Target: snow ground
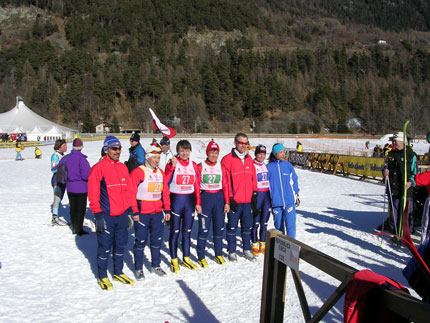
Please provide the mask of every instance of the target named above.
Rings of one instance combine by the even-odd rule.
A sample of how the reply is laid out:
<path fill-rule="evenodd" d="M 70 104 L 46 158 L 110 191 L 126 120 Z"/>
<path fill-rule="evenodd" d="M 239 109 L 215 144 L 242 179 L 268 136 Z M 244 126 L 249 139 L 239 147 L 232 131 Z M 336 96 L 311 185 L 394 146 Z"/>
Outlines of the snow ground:
<path fill-rule="evenodd" d="M 0 166 L 4 171 L 0 185 L 0 263 L 0 322 L 7 322 L 172 322 L 259 322 L 259 316 L 264 258 L 260 256 L 253 264 L 240 257 L 238 262 L 220 266 L 213 262 L 212 242 L 209 243 L 208 256 L 209 269 L 194 272 L 182 267 L 178 276 L 169 272 L 167 277 L 160 278 L 149 273 L 150 261 L 149 249 L 145 250 L 146 259 L 144 271 L 147 279 L 130 287 L 114 282 L 114 291 L 102 291 L 96 283 L 96 233 L 81 237 L 73 236 L 69 227 L 50 227 L 50 205 L 52 201 L 51 176 L 49 161 L 54 146 L 42 146 L 43 160 L 34 160 L 33 147 L 23 150 L 24 161 L 16 163 L 14 149 L 0 149 Z M 384 216 L 384 189 L 382 185 L 298 169 L 301 203 L 297 211 L 297 239 L 357 269 L 368 269 L 390 277 L 408 286 L 401 272 L 410 256 L 405 248 L 398 249 L 372 234 L 375 227 L 381 223 Z M 302 260 L 300 270 L 311 313 L 315 313 L 340 283 Z M 285 313 L 285 322 L 302 322 L 303 318 L 291 275 L 288 273 Z M 98 161 L 102 141 L 84 142 L 84 151 L 91 165 Z M 193 138 L 191 142 L 193 147 L 192 159 L 200 163 L 205 157 L 205 146 L 210 140 Z M 325 318 L 324 322 L 343 322 L 343 297 Z M 326 139 L 321 144 L 332 147 L 346 145 L 364 147 L 365 140 L 349 140 L 337 141 Z M 133 278 L 132 238 L 130 237 L 125 262 L 124 272 Z M 166 228 L 162 250 L 162 267 L 168 271 L 169 256 L 167 242 L 169 232 Z M 233 144 L 233 139 L 218 139 L 222 156 L 228 153 Z M 197 262 L 195 249 L 197 232 L 197 222 L 195 220 L 192 237 L 192 259 Z M 274 139 L 251 139 L 252 146 L 262 142 L 269 148 L 279 140 Z M 428 145 L 422 142 L 415 145 L 415 150 L 421 153 L 428 151 Z M 68 199 L 65 195 L 61 214 L 68 217 Z M 281 140 L 289 148 L 295 147 L 295 139 Z M 122 162 L 129 157 L 125 149 L 121 157 Z M 143 146 L 150 144 L 150 139 L 143 139 Z M 128 147 L 128 140 L 122 140 L 123 147 Z M 179 139 L 172 139 L 173 148 Z M 268 228 L 274 228 L 271 220 Z M 305 150 L 310 148 L 304 143 Z"/>

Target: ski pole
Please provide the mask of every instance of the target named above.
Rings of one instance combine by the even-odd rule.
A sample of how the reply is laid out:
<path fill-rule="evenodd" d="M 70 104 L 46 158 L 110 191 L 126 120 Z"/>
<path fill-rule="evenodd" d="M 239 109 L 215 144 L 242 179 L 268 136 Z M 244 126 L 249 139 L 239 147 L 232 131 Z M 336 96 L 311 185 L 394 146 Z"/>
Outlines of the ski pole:
<path fill-rule="evenodd" d="M 390 200 L 391 206 L 391 215 L 393 219 L 395 230 L 396 235 L 398 233 L 397 228 L 397 216 L 395 216 L 394 207 L 394 205 L 391 192 L 390 181 L 388 175 L 387 178 L 387 183 L 389 191 Z"/>

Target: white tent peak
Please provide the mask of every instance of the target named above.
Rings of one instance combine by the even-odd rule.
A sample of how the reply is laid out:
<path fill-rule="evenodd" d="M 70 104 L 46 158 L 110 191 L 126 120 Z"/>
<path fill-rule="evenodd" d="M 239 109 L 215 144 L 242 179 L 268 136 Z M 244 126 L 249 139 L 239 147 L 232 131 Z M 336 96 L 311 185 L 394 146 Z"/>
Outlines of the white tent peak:
<path fill-rule="evenodd" d="M 57 124 L 38 115 L 25 105 L 23 98 L 17 95 L 16 100 L 16 106 L 10 110 L 4 113 L 0 113 L 0 132 L 9 133 L 17 132 L 16 130 L 20 130 L 19 132 L 28 134 L 28 140 L 36 140 L 39 135 L 42 139 L 47 135 L 53 138 L 48 139 L 66 138 L 72 138 L 76 132 L 76 130 L 63 126 Z"/>

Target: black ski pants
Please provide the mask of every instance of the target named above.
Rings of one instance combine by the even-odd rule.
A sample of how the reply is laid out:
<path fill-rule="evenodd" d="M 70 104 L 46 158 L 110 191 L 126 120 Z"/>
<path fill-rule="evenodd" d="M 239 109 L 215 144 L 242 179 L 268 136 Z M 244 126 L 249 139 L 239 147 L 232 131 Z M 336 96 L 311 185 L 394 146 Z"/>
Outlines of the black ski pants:
<path fill-rule="evenodd" d="M 70 215 L 72 226 L 72 230 L 74 234 L 76 234 L 83 230 L 83 222 L 86 210 L 87 198 L 87 193 L 73 193 L 67 192 L 69 200 L 70 206 Z"/>

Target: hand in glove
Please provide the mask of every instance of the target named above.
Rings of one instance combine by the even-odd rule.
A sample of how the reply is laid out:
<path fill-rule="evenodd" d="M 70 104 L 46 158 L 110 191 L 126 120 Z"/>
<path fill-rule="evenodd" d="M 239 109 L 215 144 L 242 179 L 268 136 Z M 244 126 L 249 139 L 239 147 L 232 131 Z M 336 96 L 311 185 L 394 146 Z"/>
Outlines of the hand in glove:
<path fill-rule="evenodd" d="M 96 232 L 102 233 L 107 229 L 106 222 L 104 218 L 104 216 L 102 212 L 98 213 L 96 213 L 95 216 Z"/>
<path fill-rule="evenodd" d="M 295 206 L 296 208 L 300 206 L 300 203 L 299 194 L 296 194 L 295 197 Z"/>
<path fill-rule="evenodd" d="M 234 199 L 232 196 L 230 199 L 230 211 L 234 213 L 238 211 L 238 204 Z"/>
<path fill-rule="evenodd" d="M 253 209 L 257 209 L 257 193 L 255 190 L 252 195 L 251 204 L 252 209 L 255 210 Z"/>

